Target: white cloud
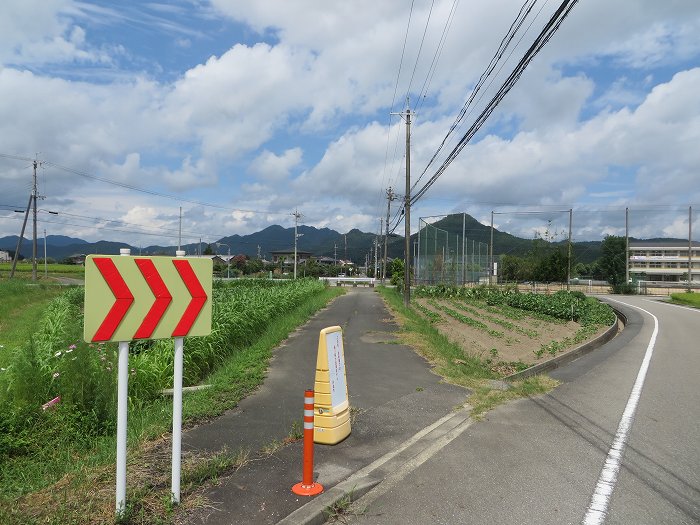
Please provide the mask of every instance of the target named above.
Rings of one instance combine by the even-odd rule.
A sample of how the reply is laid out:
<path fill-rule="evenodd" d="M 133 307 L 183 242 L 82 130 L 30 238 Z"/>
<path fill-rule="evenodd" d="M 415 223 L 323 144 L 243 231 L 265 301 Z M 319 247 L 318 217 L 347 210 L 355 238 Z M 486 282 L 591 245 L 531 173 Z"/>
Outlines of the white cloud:
<path fill-rule="evenodd" d="M 282 155 L 277 155 L 267 150 L 265 150 L 252 161 L 250 165 L 250 171 L 267 181 L 278 182 L 288 178 L 292 170 L 300 164 L 302 160 L 303 153 L 301 148 L 297 147 L 286 150 Z"/>

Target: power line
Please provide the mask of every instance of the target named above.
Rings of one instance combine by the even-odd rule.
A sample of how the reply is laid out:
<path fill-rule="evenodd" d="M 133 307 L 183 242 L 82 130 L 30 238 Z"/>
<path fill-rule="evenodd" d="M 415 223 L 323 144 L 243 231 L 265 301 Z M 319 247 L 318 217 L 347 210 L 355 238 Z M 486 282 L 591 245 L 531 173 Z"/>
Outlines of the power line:
<path fill-rule="evenodd" d="M 459 0 L 454 0 L 446 21 L 437 47 L 427 74 L 418 96 L 418 101 L 416 105 L 415 111 L 418 111 L 427 95 L 430 84 L 437 68 L 437 64 L 442 53 L 447 36 L 451 27 Z"/>
<path fill-rule="evenodd" d="M 434 5 L 434 0 L 432 0 L 429 12 L 427 18 L 424 30 L 419 47 L 414 66 L 409 82 L 408 87 L 406 91 L 406 98 L 408 98 L 410 94 L 410 91 L 415 74 L 420 58 L 422 50 L 432 13 Z"/>
<path fill-rule="evenodd" d="M 60 170 L 93 180 L 146 194 L 172 200 L 230 211 L 272 215 L 285 215 L 287 213 L 268 211 L 234 208 L 229 207 L 197 200 L 189 199 L 157 191 L 144 188 L 134 185 L 96 176 L 81 170 L 65 166 L 49 161 L 43 161 L 44 165 L 53 167 Z M 10 159 L 34 162 L 32 158 L 0 153 L 0 157 Z"/>
<path fill-rule="evenodd" d="M 471 114 L 470 108 L 478 95 L 480 101 L 483 96 L 481 89 L 492 74 L 496 67 L 502 59 L 507 49 L 511 44 L 516 34 L 531 11 L 537 0 L 526 0 L 515 19 L 502 39 L 497 49 L 486 68 L 480 77 L 467 100 L 436 151 L 431 158 L 421 174 L 414 183 L 412 189 L 416 187 L 420 181 L 439 154 L 450 138 L 452 134 L 460 125 L 462 121 L 467 115 Z M 492 81 L 488 84 L 491 85 Z"/>
<path fill-rule="evenodd" d="M 509 91 L 517 82 L 528 65 L 556 32 L 576 4 L 578 0 L 564 0 L 549 20 L 533 43 L 523 56 L 515 68 L 504 82 L 501 87 L 467 131 L 462 138 L 435 173 L 421 189 L 414 193 L 411 199 L 411 205 L 420 199 L 442 174 L 481 127 Z"/>

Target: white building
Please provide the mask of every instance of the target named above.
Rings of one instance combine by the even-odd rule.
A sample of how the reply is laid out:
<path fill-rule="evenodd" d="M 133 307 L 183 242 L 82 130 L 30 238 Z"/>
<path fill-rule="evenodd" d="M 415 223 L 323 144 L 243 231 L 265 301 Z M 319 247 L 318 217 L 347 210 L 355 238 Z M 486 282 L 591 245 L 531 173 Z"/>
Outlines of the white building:
<path fill-rule="evenodd" d="M 630 256 L 629 265 L 630 277 L 635 280 L 673 282 L 688 281 L 688 255 L 689 249 L 688 242 L 676 241 L 631 241 L 629 245 L 629 252 Z M 691 276 L 692 282 L 700 282 L 700 242 L 693 242 L 691 253 Z"/>
<path fill-rule="evenodd" d="M 0 250 L 0 262 L 8 262 L 12 260 L 8 251 L 6 251 Z"/>

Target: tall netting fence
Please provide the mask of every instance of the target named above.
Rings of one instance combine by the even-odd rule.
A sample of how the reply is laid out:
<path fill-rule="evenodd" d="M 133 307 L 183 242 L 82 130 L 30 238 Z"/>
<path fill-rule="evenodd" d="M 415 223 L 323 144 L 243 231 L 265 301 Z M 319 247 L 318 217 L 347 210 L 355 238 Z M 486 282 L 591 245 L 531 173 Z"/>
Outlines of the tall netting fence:
<path fill-rule="evenodd" d="M 418 236 L 414 248 L 414 275 L 415 283 L 428 285 L 437 284 L 465 285 L 471 283 L 484 283 L 488 281 L 489 256 L 488 244 L 467 238 L 466 231 L 461 234 L 452 233 L 432 225 L 425 218 L 420 218 Z"/>

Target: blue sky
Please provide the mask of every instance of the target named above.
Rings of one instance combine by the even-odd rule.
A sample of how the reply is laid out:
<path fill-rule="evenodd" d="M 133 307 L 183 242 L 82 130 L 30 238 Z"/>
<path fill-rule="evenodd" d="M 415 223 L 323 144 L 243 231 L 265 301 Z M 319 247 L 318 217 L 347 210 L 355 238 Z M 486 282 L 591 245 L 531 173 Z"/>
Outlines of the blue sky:
<path fill-rule="evenodd" d="M 46 160 L 39 171 L 40 230 L 92 240 L 109 239 L 144 245 L 176 243 L 180 206 L 183 214 L 183 243 L 257 231 L 271 224 L 293 225 L 292 211 L 299 209 L 304 224 L 346 232 L 353 228 L 376 232 L 387 205 L 382 196 L 389 185 L 403 193 L 404 129 L 402 121 L 389 113 L 403 111 L 407 93 L 415 110 L 411 149 L 413 181 L 422 172 L 460 110 L 524 1 L 387 0 L 354 2 L 186 0 L 168 2 L 40 0 L 8 0 L 0 3 L 0 155 Z M 557 231 L 568 226 L 567 209 L 574 208 L 574 239 L 587 240 L 624 232 L 624 208 L 630 207 L 630 232 L 637 237 L 688 236 L 688 205 L 700 212 L 700 97 L 700 5 L 696 0 L 613 2 L 590 0 L 580 2 L 477 135 L 412 210 L 412 231 L 421 217 L 464 211 L 486 223 L 495 209 L 497 227 L 528 238 L 552 224 Z M 0 236 L 18 234 L 22 216 L 13 210 L 26 206 L 31 184 L 30 162 L 0 156 Z M 532 12 L 538 14 L 476 107 L 472 119 L 492 95 L 560 2 L 538 2 Z M 451 12 L 453 17 L 433 72 L 428 73 Z M 472 122 L 467 118 L 455 135 L 461 136 Z M 102 182 L 73 171 L 117 183 Z"/>

